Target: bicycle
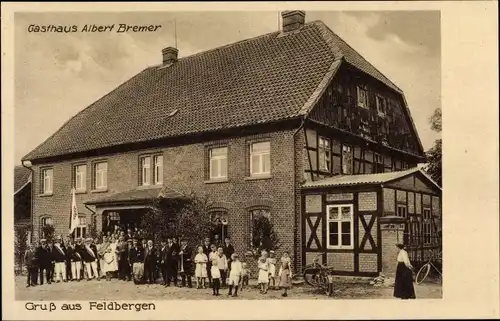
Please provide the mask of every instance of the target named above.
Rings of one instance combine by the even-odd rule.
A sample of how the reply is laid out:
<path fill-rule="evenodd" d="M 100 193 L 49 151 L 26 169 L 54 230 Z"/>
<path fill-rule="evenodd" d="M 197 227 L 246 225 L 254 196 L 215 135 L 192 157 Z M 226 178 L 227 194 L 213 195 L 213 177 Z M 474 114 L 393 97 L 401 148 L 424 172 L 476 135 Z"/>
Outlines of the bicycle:
<path fill-rule="evenodd" d="M 316 255 L 314 259 L 313 258 L 313 263 L 305 266 L 303 272 L 303 276 L 304 280 L 307 284 L 311 286 L 316 287 L 323 289 L 328 289 L 328 282 L 329 268 L 318 262 L 323 253 L 319 253 L 321 254 Z"/>
<path fill-rule="evenodd" d="M 416 275 L 416 276 L 415 280 L 416 284 L 420 284 L 426 279 L 430 272 L 431 271 L 431 267 L 433 267 L 435 271 L 437 271 L 439 275 L 440 281 L 442 281 L 442 273 L 433 263 L 433 261 L 436 261 L 441 260 L 441 256 L 439 252 L 436 256 L 436 252 L 430 251 L 431 252 L 431 256 L 428 260 L 419 270 Z"/>

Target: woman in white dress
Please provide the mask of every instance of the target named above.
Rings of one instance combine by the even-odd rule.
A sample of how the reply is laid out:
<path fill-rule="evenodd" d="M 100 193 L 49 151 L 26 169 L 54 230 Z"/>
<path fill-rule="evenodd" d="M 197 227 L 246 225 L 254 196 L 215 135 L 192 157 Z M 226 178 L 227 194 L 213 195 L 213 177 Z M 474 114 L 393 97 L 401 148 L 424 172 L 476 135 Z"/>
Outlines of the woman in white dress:
<path fill-rule="evenodd" d="M 103 266 L 102 270 L 106 277 L 107 282 L 111 279 L 111 273 L 116 271 L 117 269 L 116 252 L 116 244 L 112 238 L 111 242 L 107 241 L 102 244 L 100 251 L 101 252 L 103 253 L 103 257 L 102 262 L 103 260 Z"/>
<path fill-rule="evenodd" d="M 262 251 L 261 257 L 259 258 L 258 263 L 259 274 L 258 275 L 258 282 L 260 286 L 260 293 L 264 294 L 268 293 L 267 292 L 269 281 L 269 270 L 268 255 L 266 251 Z"/>

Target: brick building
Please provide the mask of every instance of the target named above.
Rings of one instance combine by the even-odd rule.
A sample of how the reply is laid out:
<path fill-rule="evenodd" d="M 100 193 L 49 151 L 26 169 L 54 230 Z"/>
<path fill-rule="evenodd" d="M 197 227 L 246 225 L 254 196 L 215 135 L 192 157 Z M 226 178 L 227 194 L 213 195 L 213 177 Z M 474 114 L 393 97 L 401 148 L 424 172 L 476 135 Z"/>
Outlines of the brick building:
<path fill-rule="evenodd" d="M 316 186 L 311 184 L 347 176 L 362 177 L 405 170 L 426 159 L 402 91 L 320 21 L 305 22 L 305 13 L 301 11 L 283 12 L 283 25 L 281 30 L 179 59 L 177 48 L 168 47 L 162 50 L 162 64 L 147 68 L 76 115 L 48 139 L 23 158 L 34 172 L 34 234 L 39 236 L 43 224 L 54 224 L 57 233 L 66 233 L 69 222 L 70 190 L 75 186 L 81 225 L 76 235 L 85 235 L 91 227 L 101 230 L 117 221 L 130 224 L 139 222 L 141 215 L 160 192 L 172 197 L 191 192 L 208 195 L 214 203 L 213 211 L 228 219 L 227 231 L 239 252 L 248 251 L 253 219 L 261 215 L 269 217 L 275 226 L 283 249 L 291 252 L 298 268 L 306 263 L 310 252 L 327 251 L 353 254 L 353 259 L 343 258 L 338 272 L 359 273 L 359 263 L 366 256 L 358 251 L 359 244 L 355 239 L 348 249 L 339 244 L 326 244 L 325 237 L 313 249 L 308 242 L 312 232 L 305 227 L 312 213 L 318 216 L 325 214 L 327 204 L 315 203 L 319 208 L 313 213 L 307 206 L 307 195 L 315 192 L 326 196 L 335 185 Z M 411 170 L 408 175 L 417 176 L 439 196 L 432 182 L 418 170 Z M 372 214 L 382 215 L 380 202 L 371 206 Z M 357 222 L 359 214 L 354 203 L 350 221 Z M 367 267 L 361 263 L 372 273 L 380 272 L 381 265 Z M 339 257 L 325 256 L 323 260 L 336 261 Z M 336 234 L 349 233 L 355 236 L 352 228 Z M 380 197 L 380 187 L 371 191 Z M 324 223 L 320 229 L 326 235 L 327 228 Z M 355 200 L 363 201 L 363 196 L 355 195 Z"/>

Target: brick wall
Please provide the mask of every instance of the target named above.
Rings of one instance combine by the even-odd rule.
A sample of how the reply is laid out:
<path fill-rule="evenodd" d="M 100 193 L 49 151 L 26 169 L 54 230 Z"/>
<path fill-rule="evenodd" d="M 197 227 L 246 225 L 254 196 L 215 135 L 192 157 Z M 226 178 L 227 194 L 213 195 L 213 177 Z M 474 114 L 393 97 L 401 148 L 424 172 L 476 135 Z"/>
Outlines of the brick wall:
<path fill-rule="evenodd" d="M 360 253 L 359 256 L 359 271 L 362 272 L 377 272 L 378 266 L 377 262 L 378 256 L 377 254 L 365 253 Z"/>
<path fill-rule="evenodd" d="M 326 195 L 326 201 L 352 201 L 354 197 L 353 194 L 354 193 L 331 193 Z"/>
<path fill-rule="evenodd" d="M 354 271 L 354 253 L 327 253 L 327 265 L 335 270 L 340 271 Z"/>
<path fill-rule="evenodd" d="M 395 226 L 388 226 L 381 225 L 381 234 L 382 262 L 382 273 L 389 275 L 394 275 L 396 270 L 398 248 L 394 245 L 403 241 L 403 234 L 404 226 L 400 226 L 399 227 L 397 223 Z"/>
<path fill-rule="evenodd" d="M 395 211 L 395 190 L 393 189 L 384 188 L 383 190 L 384 208 L 384 215 L 394 215 Z"/>
<path fill-rule="evenodd" d="M 108 161 L 108 190 L 103 193 L 93 193 L 89 191 L 75 196 L 80 214 L 86 214 L 89 223 L 91 212 L 83 206 L 84 201 L 99 198 L 114 193 L 138 188 L 138 158 L 140 154 L 163 151 L 164 161 L 164 185 L 184 193 L 193 191 L 199 195 L 208 194 L 211 200 L 226 205 L 229 218 L 229 231 L 238 252 L 243 252 L 248 249 L 249 237 L 249 209 L 262 203 L 270 206 L 271 216 L 284 250 L 294 253 L 294 230 L 297 202 L 294 185 L 294 148 L 293 131 L 284 131 L 269 134 L 235 138 L 228 141 L 228 182 L 205 184 L 205 154 L 206 146 L 217 142 L 202 143 L 151 150 L 134 151 L 99 157 Z M 40 189 L 40 165 L 34 166 L 35 175 L 34 184 L 35 193 L 34 210 L 34 223 L 35 233 L 39 231 L 40 217 L 47 215 L 52 217 L 57 233 L 68 233 L 72 166 L 75 161 L 87 163 L 87 190 L 91 185 L 91 162 L 98 158 L 83 158 L 78 160 L 49 164 L 54 170 L 54 191 L 52 196 L 41 196 L 37 194 Z M 248 180 L 248 142 L 255 139 L 269 139 L 271 143 L 271 178 L 259 180 Z"/>
<path fill-rule="evenodd" d="M 377 209 L 377 193 L 375 192 L 360 192 L 358 195 L 358 210 L 361 211 L 376 211 Z"/>

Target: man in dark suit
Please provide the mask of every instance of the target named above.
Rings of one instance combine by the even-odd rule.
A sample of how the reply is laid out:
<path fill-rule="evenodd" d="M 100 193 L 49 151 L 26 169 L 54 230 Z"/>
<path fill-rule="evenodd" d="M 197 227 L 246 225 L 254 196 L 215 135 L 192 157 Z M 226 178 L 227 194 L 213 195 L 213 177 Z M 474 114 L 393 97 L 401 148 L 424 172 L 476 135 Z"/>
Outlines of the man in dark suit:
<path fill-rule="evenodd" d="M 44 271 L 45 273 L 46 279 L 48 284 L 51 284 L 50 274 L 50 270 L 51 260 L 49 250 L 46 239 L 41 239 L 40 241 L 40 245 L 36 250 L 35 255 L 38 261 L 39 265 L 40 286 L 41 285 L 43 285 L 44 275 Z"/>
<path fill-rule="evenodd" d="M 233 246 L 229 237 L 225 237 L 225 242 L 223 246 L 223 252 L 227 259 L 228 263 L 228 272 L 231 268 L 231 259 L 232 255 L 235 251 L 234 247 Z M 225 281 L 224 279 L 223 284 Z"/>
<path fill-rule="evenodd" d="M 48 251 L 47 256 L 49 263 L 47 270 L 48 270 L 50 281 L 51 283 L 54 282 L 55 263 L 55 262 L 53 259 L 53 253 L 52 255 L 53 247 L 53 243 L 50 239 L 47 243 L 48 245 Z"/>
<path fill-rule="evenodd" d="M 160 270 L 162 277 L 164 286 L 167 286 L 168 281 L 167 264 L 167 254 L 168 250 L 167 243 L 168 242 L 163 239 L 161 241 L 161 246 L 159 252 L 159 260 Z"/>
<path fill-rule="evenodd" d="M 126 241 L 123 236 L 120 236 L 118 242 L 117 246 L 118 254 L 118 263 L 119 279 L 124 280 L 128 279 L 127 278 L 129 274 L 130 275 L 129 269 L 128 250 L 128 240 Z M 130 239 L 130 242 L 132 242 L 132 239 Z"/>
<path fill-rule="evenodd" d="M 37 284 L 38 272 L 38 262 L 33 244 L 29 244 L 27 251 L 25 252 L 24 261 L 25 264 L 27 268 L 27 287 L 34 286 Z"/>
<path fill-rule="evenodd" d="M 144 283 L 144 279 L 143 275 L 144 271 L 144 248 L 139 245 L 138 241 L 135 237 L 133 240 L 133 244 L 130 250 L 130 262 L 132 266 L 133 276 L 133 280 L 135 284 L 140 284 Z"/>
<path fill-rule="evenodd" d="M 173 238 L 167 238 L 167 256 L 166 260 L 167 278 L 167 286 L 170 286 L 171 281 L 173 281 L 175 287 L 177 285 L 178 269 L 178 256 L 180 250 L 178 244 L 174 243 Z"/>
<path fill-rule="evenodd" d="M 61 282 L 61 277 L 63 282 L 67 282 L 66 266 L 67 256 L 66 249 L 64 245 L 62 244 L 62 240 L 61 236 L 57 236 L 53 245 L 51 255 L 52 253 L 52 259 L 54 262 L 54 271 L 56 282 Z"/>
<path fill-rule="evenodd" d="M 148 239 L 147 244 L 147 245 L 144 252 L 144 271 L 145 281 L 150 284 L 154 284 L 156 280 L 155 277 L 155 273 L 157 258 L 157 252 L 154 246 L 153 245 L 153 241 Z"/>
<path fill-rule="evenodd" d="M 193 257 L 193 251 L 188 245 L 187 240 L 181 240 L 181 245 L 179 254 L 180 256 L 180 261 L 182 262 L 181 269 L 181 286 L 184 287 L 186 286 L 186 278 L 187 280 L 187 284 L 189 288 L 192 288 L 192 281 L 193 267 L 192 263 Z"/>
<path fill-rule="evenodd" d="M 208 259 L 211 252 L 211 242 L 209 237 L 206 237 L 202 245 L 203 251 L 205 255 L 206 255 Z M 212 285 L 211 268 L 212 264 L 210 260 L 210 258 L 207 263 L 207 274 L 209 282 L 209 286 L 211 287 Z"/>

